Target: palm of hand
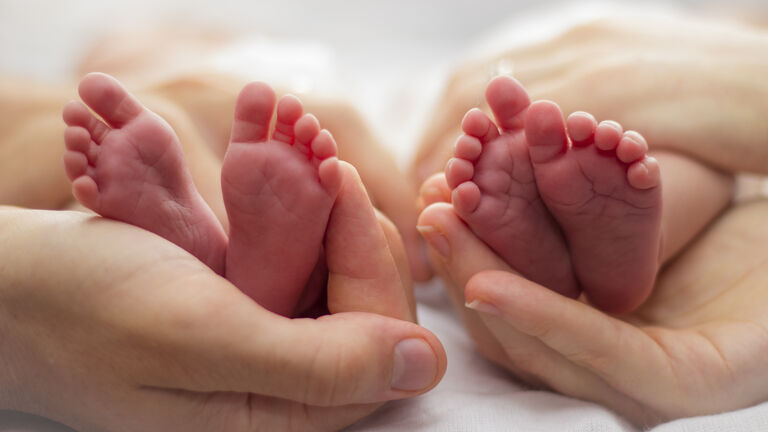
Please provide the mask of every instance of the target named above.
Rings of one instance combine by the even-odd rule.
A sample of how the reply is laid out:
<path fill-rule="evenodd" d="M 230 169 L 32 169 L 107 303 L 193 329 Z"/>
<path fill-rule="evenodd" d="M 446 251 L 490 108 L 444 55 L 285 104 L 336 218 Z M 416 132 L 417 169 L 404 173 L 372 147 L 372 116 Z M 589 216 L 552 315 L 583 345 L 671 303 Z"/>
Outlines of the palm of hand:
<path fill-rule="evenodd" d="M 728 213 L 661 273 L 653 297 L 640 309 L 617 320 L 578 302 L 567 302 L 509 274 L 482 272 L 470 280 L 471 271 L 508 268 L 485 255 L 484 262 L 473 266 L 451 262 L 442 270 L 455 285 L 452 293 L 457 301 L 485 299 L 501 309 L 501 318 L 464 309 L 467 327 L 484 354 L 530 383 L 542 384 L 566 394 L 602 403 L 638 423 L 649 424 L 668 419 L 746 407 L 768 398 L 768 376 L 762 362 L 768 352 L 768 323 L 764 312 L 768 296 L 768 251 L 764 251 L 768 233 L 763 221 L 768 209 L 764 203 L 739 206 Z M 695 31 L 696 27 L 712 25 L 671 21 L 648 26 L 625 26 L 612 19 L 580 26 L 549 42 L 504 53 L 494 60 L 469 65 L 453 75 L 414 162 L 416 178 L 440 170 L 452 149 L 462 114 L 477 104 L 492 65 L 496 65 L 495 73 L 507 73 L 512 66 L 515 77 L 525 84 L 533 99 L 544 98 L 557 101 L 568 112 L 585 109 L 600 118 L 610 117 L 633 129 L 643 130 L 656 147 L 681 151 L 728 171 L 747 170 L 764 171 L 760 139 L 750 134 L 758 129 L 739 127 L 717 107 L 713 117 L 724 123 L 701 122 L 701 110 L 678 110 L 679 115 L 669 115 L 655 105 L 675 100 L 683 107 L 708 93 L 717 78 L 705 73 L 690 74 L 690 66 L 679 58 L 695 59 L 729 54 L 730 61 L 742 64 L 754 47 L 762 45 L 751 30 Z M 731 151 L 723 153 L 723 140 L 716 131 L 743 129 L 744 139 L 727 139 Z M 696 81 L 683 93 L 667 85 L 680 75 Z M 721 89 L 745 113 L 752 112 L 752 101 Z M 644 67 L 665 71 L 661 80 L 654 80 Z M 466 261 L 473 261 L 468 252 L 460 253 Z M 732 73 L 733 83 L 741 78 Z"/>
<path fill-rule="evenodd" d="M 764 370 L 764 360 L 768 351 L 768 323 L 764 312 L 768 299 L 768 253 L 765 249 L 768 231 L 761 220 L 768 208 L 764 202 L 733 208 L 659 277 L 654 297 L 626 320 L 638 325 L 665 353 L 656 362 L 667 362 L 665 373 L 655 374 L 652 383 L 658 390 L 651 394 L 637 395 L 664 417 L 710 413 L 752 405 L 765 399 L 768 376 Z"/>
<path fill-rule="evenodd" d="M 0 321 L 5 349 L 22 359 L 0 375 L 4 387 L 12 390 L 0 394 L 3 408 L 41 414 L 79 429 L 104 429 L 118 417 L 120 426 L 133 430 L 204 430 L 213 424 L 225 429 L 250 430 L 283 430 L 290 427 L 302 430 L 336 430 L 366 415 L 391 396 L 387 379 L 392 366 L 381 361 L 382 372 L 371 372 L 372 362 L 362 356 L 367 353 L 389 358 L 390 348 L 375 336 L 398 338 L 417 327 L 413 324 L 372 313 L 363 308 L 369 300 L 355 292 L 368 292 L 366 283 L 375 284 L 381 296 L 373 311 L 412 318 L 403 279 L 391 277 L 384 283 L 372 276 L 364 282 L 335 269 L 341 259 L 337 251 L 349 237 L 337 231 L 326 244 L 329 255 L 328 308 L 337 313 L 318 320 L 289 320 L 267 312 L 195 258 L 169 242 L 136 227 L 78 213 L 30 211 L 4 208 L 0 218 L 6 248 L 2 257 L 11 269 L 0 288 Z M 401 272 L 406 257 L 399 243 L 394 243 L 381 254 L 395 254 L 376 270 Z M 45 245 L 33 254 L 11 254 L 29 245 Z M 79 398 L 63 398 L 50 388 L 71 389 Z M 382 384 L 383 389 L 368 397 L 366 387 Z M 147 415 L 129 417 L 123 413 L 141 411 Z M 339 380 L 351 378 L 348 392 Z M 39 271 L 41 262 L 57 263 Z M 352 350 L 339 349 L 337 344 L 355 346 Z M 388 228 L 380 237 L 393 237 Z M 354 191 L 364 194 L 361 184 Z"/>
<path fill-rule="evenodd" d="M 469 280 L 466 297 L 487 299 L 501 310 L 500 318 L 480 313 L 483 322 L 499 346 L 491 357 L 528 382 L 545 385 L 565 394 L 601 403 L 641 425 L 649 425 L 675 418 L 713 413 L 750 406 L 766 399 L 768 376 L 764 366 L 768 345 L 768 326 L 764 312 L 768 299 L 768 252 L 764 247 L 768 238 L 768 229 L 762 221 L 768 213 L 768 203 L 760 202 L 734 208 L 717 222 L 681 256 L 663 270 L 652 298 L 640 309 L 620 319 L 613 318 L 585 304 L 560 297 L 546 289 L 506 273 L 483 272 Z M 494 351 L 486 338 L 474 337 L 486 355 Z M 474 326 L 475 336 L 485 331 Z M 499 359 L 499 347 L 506 357 Z"/>

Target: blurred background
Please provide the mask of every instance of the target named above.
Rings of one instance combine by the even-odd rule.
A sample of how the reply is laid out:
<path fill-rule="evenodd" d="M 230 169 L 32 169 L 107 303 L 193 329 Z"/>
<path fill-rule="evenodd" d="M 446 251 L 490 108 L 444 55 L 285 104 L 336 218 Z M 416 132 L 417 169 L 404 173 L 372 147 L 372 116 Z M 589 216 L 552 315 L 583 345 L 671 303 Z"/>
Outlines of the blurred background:
<path fill-rule="evenodd" d="M 560 12 L 554 15 L 572 14 L 582 8 L 608 8 L 619 5 L 637 5 L 636 1 L 598 3 L 537 0 L 387 0 L 322 0 L 318 1 L 302 0 L 257 1 L 251 0 L 136 0 L 131 1 L 107 0 L 0 0 L 0 67 L 3 71 L 29 74 L 45 78 L 56 78 L 71 71 L 72 67 L 82 54 L 83 48 L 108 32 L 131 29 L 139 30 L 156 25 L 197 26 L 292 40 L 310 40 L 328 45 L 336 52 L 341 65 L 353 63 L 371 70 L 389 69 L 394 65 L 405 61 L 415 69 L 431 64 L 436 59 L 450 58 L 464 51 L 489 31 L 520 15 L 550 9 Z M 674 6 L 702 11 L 733 12 L 765 9 L 765 0 L 669 0 L 655 4 L 662 7 Z M 587 6 L 561 8 L 581 3 Z M 641 2 L 648 6 L 654 2 Z"/>
<path fill-rule="evenodd" d="M 387 0 L 329 0 L 319 1 L 297 0 L 262 1 L 246 0 L 136 0 L 0 0 L 0 73 L 52 81 L 75 81 L 78 65 L 88 49 L 105 36 L 115 32 L 130 32 L 139 36 L 152 28 L 167 27 L 175 31 L 198 31 L 251 40 L 250 51 L 234 47 L 212 60 L 218 68 L 244 70 L 254 78 L 272 82 L 292 76 L 291 84 L 297 92 L 308 91 L 332 93 L 351 100 L 360 108 L 384 141 L 391 143 L 403 162 L 419 133 L 419 127 L 446 75 L 455 64 L 471 55 L 491 50 L 501 40 L 518 43 L 548 36 L 568 22 L 587 19 L 620 10 L 632 14 L 639 2 L 623 1 L 595 3 L 536 0 Z M 642 2 L 642 7 L 758 19 L 766 16 L 766 0 L 701 1 L 695 0 L 673 0 L 659 3 Z M 532 26 L 525 26 L 522 17 L 531 17 Z M 536 17 L 545 16 L 546 26 Z"/>

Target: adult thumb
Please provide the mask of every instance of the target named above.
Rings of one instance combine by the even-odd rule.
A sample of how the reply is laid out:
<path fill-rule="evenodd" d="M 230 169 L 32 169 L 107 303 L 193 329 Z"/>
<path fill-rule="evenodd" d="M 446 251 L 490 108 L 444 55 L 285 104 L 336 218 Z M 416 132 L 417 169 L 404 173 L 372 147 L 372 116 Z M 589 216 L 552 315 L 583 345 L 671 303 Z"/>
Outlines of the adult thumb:
<path fill-rule="evenodd" d="M 284 344 L 270 347 L 270 357 L 260 359 L 278 367 L 261 381 L 261 393 L 318 406 L 334 406 L 378 402 L 409 397 L 428 391 L 440 381 L 446 369 L 446 355 L 438 339 L 426 329 L 415 324 L 370 313 L 349 312 L 326 316 L 316 320 L 296 320 L 285 322 L 287 326 L 280 331 Z"/>
<path fill-rule="evenodd" d="M 410 322 L 366 312 L 345 312 L 314 319 L 288 319 L 274 315 L 247 301 L 225 302 L 220 299 L 215 307 L 216 315 L 215 325 L 201 317 L 189 316 L 178 326 L 170 317 L 164 333 L 168 337 L 158 342 L 172 351 L 169 355 L 183 363 L 183 367 L 169 370 L 164 362 L 159 362 L 154 374 L 149 372 L 147 385 L 207 392 L 218 391 L 260 394 L 316 406 L 335 406 L 372 403 L 409 397 L 428 391 L 440 381 L 446 369 L 446 355 L 438 339 L 426 329 Z"/>

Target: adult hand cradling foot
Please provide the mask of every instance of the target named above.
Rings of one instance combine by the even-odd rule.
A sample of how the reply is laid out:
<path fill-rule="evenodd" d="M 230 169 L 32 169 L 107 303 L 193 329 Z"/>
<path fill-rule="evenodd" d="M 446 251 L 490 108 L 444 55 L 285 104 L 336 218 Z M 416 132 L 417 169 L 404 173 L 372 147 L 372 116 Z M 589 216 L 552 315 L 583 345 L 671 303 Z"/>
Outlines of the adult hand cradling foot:
<path fill-rule="evenodd" d="M 629 44 L 641 53 L 658 34 L 641 33 L 606 22 L 574 30 L 556 44 L 509 53 L 534 91 L 576 110 L 615 114 L 640 131 L 651 131 L 647 144 L 638 132 L 623 132 L 620 123 L 600 122 L 582 111 L 569 115 L 567 124 L 557 103 L 541 101 L 530 104 L 521 84 L 508 77 L 493 78 L 484 94 L 494 119 L 474 108 L 459 123 L 464 133 L 452 149 L 433 140 L 416 164 L 415 176 L 426 175 L 424 169 L 453 154 L 443 173 L 430 176 L 422 186 L 420 230 L 432 248 L 432 259 L 465 317 L 467 327 L 482 354 L 528 383 L 605 405 L 641 426 L 651 426 L 663 421 L 748 407 L 768 399 L 765 353 L 768 346 L 764 308 L 768 299 L 764 219 L 768 211 L 765 201 L 731 206 L 734 172 L 765 169 L 766 152 L 761 128 L 743 121 L 764 106 L 764 99 L 717 87 L 721 75 L 696 74 L 696 85 L 681 86 L 673 96 L 663 90 L 671 77 L 688 71 L 699 57 L 727 46 L 749 47 L 758 42 L 758 33 L 721 28 L 723 39 L 705 39 L 705 48 L 666 70 L 667 75 L 627 77 L 625 66 L 612 57 L 624 49 L 609 49 L 613 37 L 635 36 Z M 554 60 L 576 35 L 581 38 L 579 59 L 589 58 L 593 66 L 574 71 Z M 746 48 L 730 60 L 752 65 L 736 70 L 723 61 L 732 83 L 753 83 L 751 72 L 767 67 L 744 56 Z M 633 97 L 626 91 L 611 92 L 608 85 L 594 85 L 597 76 L 602 83 L 640 81 L 647 93 Z M 716 86 L 732 108 L 727 110 L 714 103 L 693 111 L 685 108 L 691 100 L 709 100 Z M 725 138 L 709 133 L 712 119 L 735 136 Z M 450 99 L 435 121 L 454 115 L 458 100 Z M 689 38 L 676 38 L 677 44 L 657 50 L 675 52 L 693 42 Z M 584 299 L 567 283 L 573 271 Z M 675 110 L 658 109 L 659 99 Z M 664 65 L 671 56 L 652 57 Z M 670 37 L 680 30 L 662 27 Z M 646 151 L 658 160 L 649 164 Z"/>
<path fill-rule="evenodd" d="M 102 430 L 117 427 L 121 430 L 336 430 L 370 413 L 384 401 L 417 395 L 435 386 L 446 369 L 445 353 L 434 335 L 413 323 L 412 304 L 399 272 L 405 270 L 405 256 L 398 238 L 379 225 L 353 169 L 345 165 L 342 169 L 346 174 L 330 224 L 326 250 L 331 275 L 328 285 L 330 315 L 317 319 L 287 319 L 266 311 L 185 251 L 146 231 L 128 225 L 78 213 L 36 211 L 7 208 L 0 210 L 2 276 L 0 286 L 2 347 L 7 356 L 0 375 L 2 408 L 41 414 L 81 430 Z M 356 236 L 344 227 L 375 233 L 360 241 L 374 247 L 372 257 L 361 255 Z M 394 251 L 371 272 L 359 272 L 358 265 L 379 260 L 386 250 Z M 25 245 L 27 254 L 15 253 Z"/>
<path fill-rule="evenodd" d="M 765 336 L 766 319 L 762 309 L 768 300 L 768 272 L 762 264 L 768 257 L 763 246 L 768 238 L 768 231 L 762 222 L 768 213 L 766 203 L 747 204 L 735 208 L 725 215 L 676 262 L 663 273 L 649 302 L 630 315 L 617 319 L 576 300 L 569 299 L 517 275 L 465 226 L 446 203 L 437 203 L 425 208 L 419 223 L 428 228 L 426 237 L 436 244 L 434 256 L 456 302 L 463 306 L 464 302 L 477 311 L 463 308 L 469 330 L 481 350 L 488 358 L 512 371 L 520 378 L 534 385 L 548 387 L 564 394 L 600 403 L 641 425 L 650 425 L 676 418 L 712 413 L 750 406 L 768 398 L 768 375 L 764 366 L 765 353 L 768 346 Z M 746 245 L 734 244 L 729 238 L 750 239 Z"/>

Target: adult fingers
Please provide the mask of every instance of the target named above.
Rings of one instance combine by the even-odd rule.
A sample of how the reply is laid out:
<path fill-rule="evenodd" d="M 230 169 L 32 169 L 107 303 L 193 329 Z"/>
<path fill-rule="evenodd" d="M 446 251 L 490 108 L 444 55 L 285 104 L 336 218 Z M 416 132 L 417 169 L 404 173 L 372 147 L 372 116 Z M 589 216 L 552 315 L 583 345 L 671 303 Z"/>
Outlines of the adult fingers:
<path fill-rule="evenodd" d="M 104 368 L 137 385 L 203 392 L 227 391 L 262 394 L 320 406 L 375 402 L 417 395 L 433 387 L 445 372 L 445 352 L 436 337 L 427 330 L 409 322 L 367 313 L 343 313 L 315 320 L 306 319 L 290 320 L 268 312 L 180 248 L 146 231 L 122 223 L 71 213 L 11 210 L 1 220 L 6 235 L 2 256 L 13 272 L 4 272 L 4 306 L 19 311 L 20 329 L 42 329 L 26 332 L 36 336 L 27 345 L 57 352 L 58 361 Z M 29 254 L 12 254 L 19 244 L 47 244 Z M 48 340 L 68 340 L 77 337 L 77 349 L 68 349 Z M 44 272 L 39 271 L 40 262 L 50 263 Z"/>
<path fill-rule="evenodd" d="M 338 431 L 369 415 L 382 405 L 381 403 L 348 405 L 341 407 L 326 407 L 310 406 L 291 401 L 283 400 L 255 395 L 251 395 L 248 406 L 249 410 L 250 427 L 231 428 L 231 430 L 255 432 L 262 431 Z M 219 425 L 224 424 L 227 419 L 221 419 L 222 421 L 212 423 L 221 429 Z M 228 415 L 224 413 L 224 418 Z"/>
<path fill-rule="evenodd" d="M 640 329 L 603 313 L 581 302 L 570 299 L 512 273 L 495 271 L 480 272 L 468 282 L 465 293 L 468 304 L 473 308 L 486 314 L 498 317 L 517 331 L 536 338 L 574 364 L 595 375 L 622 394 L 643 399 L 648 395 L 655 395 L 672 403 L 679 399 L 677 378 L 667 353 L 657 341 Z M 580 389 L 576 395 L 589 398 L 594 400 L 597 395 L 587 389 Z M 660 389 L 665 389 L 664 394 L 658 394 Z"/>
<path fill-rule="evenodd" d="M 482 354 L 494 362 L 515 371 L 514 366 L 509 362 L 503 349 L 496 337 L 489 332 L 477 313 L 464 307 L 464 288 L 468 280 L 477 272 L 490 269 L 508 269 L 508 267 L 480 241 L 474 236 L 458 218 L 450 205 L 444 202 L 438 202 L 427 207 L 421 214 L 418 227 L 430 246 L 432 261 L 437 273 L 444 279 L 446 287 L 457 310 L 462 314 L 466 327 Z M 433 185 L 438 195 L 443 194 L 444 176 L 437 175 L 424 185 Z M 463 248 L 474 252 L 466 255 Z"/>
<path fill-rule="evenodd" d="M 413 288 L 403 286 L 400 273 L 386 235 L 378 220 L 364 187 L 354 167 L 341 161 L 342 186 L 331 213 L 326 234 L 325 248 L 329 274 L 328 287 L 328 301 L 329 309 L 332 313 L 353 311 L 358 312 L 370 312 L 402 319 L 413 319 L 406 291 Z"/>
<path fill-rule="evenodd" d="M 512 271 L 510 267 L 487 246 L 472 233 L 455 213 L 451 204 L 438 202 L 427 207 L 420 215 L 417 227 L 444 266 L 452 282 L 458 286 L 463 288 L 472 276 L 478 272 L 485 270 L 499 270 Z M 462 253 L 461 248 L 468 248 L 472 250 L 473 254 Z"/>
<path fill-rule="evenodd" d="M 376 215 L 378 221 L 386 237 L 389 249 L 393 257 L 400 277 L 401 285 L 403 290 L 411 312 L 412 321 L 417 322 L 416 307 L 416 301 L 414 296 L 413 283 L 413 279 L 410 270 L 409 259 L 405 249 L 401 235 L 394 223 L 390 220 L 384 214 L 377 210 Z"/>
<path fill-rule="evenodd" d="M 377 165 L 375 173 L 365 173 L 361 171 L 361 175 L 367 174 L 364 179 L 367 187 L 370 192 L 375 204 L 398 228 L 408 255 L 410 270 L 415 280 L 424 281 L 432 278 L 432 272 L 427 260 L 425 244 L 414 227 L 417 217 L 416 194 L 413 187 L 407 181 L 403 174 L 399 173 L 393 176 L 392 171 L 397 168 L 395 165 L 386 170 Z M 385 176 L 381 174 L 385 172 L 389 174 Z"/>
<path fill-rule="evenodd" d="M 226 381 L 228 391 L 249 391 L 319 406 L 330 406 L 376 402 L 410 396 L 426 391 L 438 382 L 445 370 L 445 354 L 438 340 L 427 330 L 410 323 L 367 313 L 339 313 L 316 320 L 283 320 L 247 302 L 228 302 L 224 305 L 214 307 L 220 317 L 214 329 L 207 330 L 211 335 L 204 351 L 224 353 L 235 350 L 226 358 L 239 359 L 212 382 Z M 344 183 L 329 223 L 326 245 L 330 275 L 328 293 L 331 310 L 377 311 L 407 318 L 410 313 L 395 260 L 389 251 L 386 238 L 354 169 L 349 164 L 342 164 Z M 211 319 L 195 319 L 194 322 L 205 322 Z M 229 335 L 220 342 L 215 338 Z M 205 327 L 195 333 L 206 333 Z M 245 382 L 242 377 L 253 377 Z M 219 347 L 210 347 L 215 342 Z"/>
<path fill-rule="evenodd" d="M 447 203 L 430 205 L 422 214 L 419 223 L 431 227 L 424 234 L 430 244 L 436 244 L 439 266 L 448 278 L 448 287 L 452 287 L 454 296 L 467 303 L 479 312 L 478 317 L 466 313 L 468 328 L 483 353 L 493 361 L 504 366 L 526 381 L 535 385 L 541 383 L 562 393 L 592 400 L 608 405 L 639 422 L 645 420 L 645 412 L 642 406 L 615 389 L 600 377 L 568 358 L 533 335 L 528 334 L 504 321 L 504 316 L 500 317 L 483 313 L 485 308 L 476 302 L 477 298 L 470 289 L 481 274 L 506 274 L 514 276 L 507 264 L 499 258 L 463 224 Z M 429 237 L 439 235 L 438 241 Z"/>
<path fill-rule="evenodd" d="M 177 306 L 169 304 L 143 305 L 153 317 L 152 324 L 141 328 L 141 323 L 132 323 L 141 336 L 136 342 L 142 362 L 137 367 L 136 380 L 147 386 L 206 392 L 223 391 L 256 393 L 318 406 L 336 406 L 357 403 L 370 403 L 412 396 L 428 390 L 438 382 L 445 369 L 445 354 L 437 338 L 426 330 L 412 323 L 367 313 L 345 313 L 327 316 L 317 320 L 305 319 L 288 320 L 269 313 L 238 293 L 224 294 L 227 288 L 220 283 L 214 294 L 202 293 L 193 286 L 213 286 L 211 278 L 196 280 L 184 280 L 185 294 L 195 300 L 177 302 Z"/>
<path fill-rule="evenodd" d="M 428 266 L 423 243 L 414 227 L 417 214 L 415 205 L 416 195 L 414 190 L 400 170 L 393 156 L 388 149 L 379 143 L 378 139 L 370 129 L 358 110 L 348 104 L 308 98 L 304 99 L 306 109 L 316 114 L 323 125 L 334 133 L 338 146 L 340 158 L 353 164 L 357 169 L 377 208 L 384 212 L 400 230 L 409 258 L 411 270 L 416 280 L 428 280 L 431 276 L 431 270 Z"/>
<path fill-rule="evenodd" d="M 560 371 L 564 370 L 560 356 L 538 341 L 527 335 L 523 334 L 497 319 L 464 307 L 466 300 L 464 291 L 469 280 L 478 273 L 488 270 L 512 271 L 513 270 L 471 232 L 455 213 L 448 203 L 435 203 L 426 208 L 419 219 L 420 229 L 431 246 L 438 271 L 446 280 L 446 285 L 456 305 L 464 315 L 464 321 L 473 339 L 482 353 L 492 361 L 505 367 L 529 383 L 540 386 L 543 381 L 548 387 L 554 387 L 548 377 L 539 377 L 551 365 L 553 370 Z M 434 176 L 424 184 L 429 185 L 438 191 L 443 189 L 444 176 Z"/>
<path fill-rule="evenodd" d="M 651 361 L 662 373 L 669 372 L 663 350 L 644 332 L 619 320 L 610 317 L 583 303 L 562 296 L 512 273 L 510 267 L 468 230 L 448 204 L 437 203 L 425 209 L 419 220 L 424 236 L 445 263 L 445 269 L 454 283 L 464 288 L 465 301 L 476 309 L 487 313 L 495 311 L 516 330 L 537 338 L 565 357 L 625 389 L 636 388 L 634 383 L 621 383 L 621 372 L 643 370 Z"/>
<path fill-rule="evenodd" d="M 120 424 L 120 430 L 150 431 L 161 430 L 181 430 L 189 432 L 203 432 L 213 430 L 227 430 L 247 432 L 270 430 L 293 430 L 336 431 L 364 417 L 374 411 L 381 404 L 365 404 L 340 407 L 319 407 L 307 406 L 297 402 L 254 394 L 225 392 L 205 393 L 144 387 L 124 387 L 114 384 L 79 392 L 77 398 L 64 399 L 60 406 L 52 407 L 42 414 L 80 431 L 101 430 L 114 430 L 114 424 Z M 132 415 L 141 412 L 140 416 Z"/>
<path fill-rule="evenodd" d="M 445 174 L 441 172 L 433 175 L 426 179 L 420 188 L 419 201 L 418 199 L 419 211 L 423 211 L 429 205 L 442 202 L 447 203 L 451 203 L 451 191 L 446 181 Z"/>

